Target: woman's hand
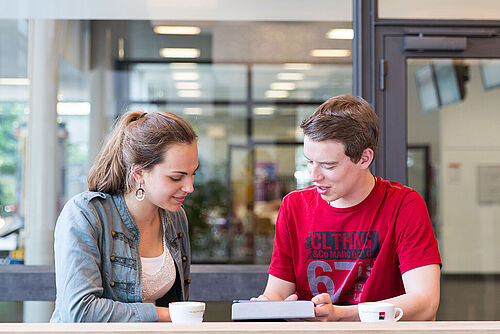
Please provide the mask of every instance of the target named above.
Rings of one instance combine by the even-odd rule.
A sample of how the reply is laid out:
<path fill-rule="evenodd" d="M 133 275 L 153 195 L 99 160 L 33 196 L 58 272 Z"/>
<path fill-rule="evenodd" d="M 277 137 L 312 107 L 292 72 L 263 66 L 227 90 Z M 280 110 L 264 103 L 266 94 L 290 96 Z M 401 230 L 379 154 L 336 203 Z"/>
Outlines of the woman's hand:
<path fill-rule="evenodd" d="M 156 307 L 159 317 L 159 322 L 171 322 L 170 314 L 169 313 L 169 309 L 166 307 Z"/>

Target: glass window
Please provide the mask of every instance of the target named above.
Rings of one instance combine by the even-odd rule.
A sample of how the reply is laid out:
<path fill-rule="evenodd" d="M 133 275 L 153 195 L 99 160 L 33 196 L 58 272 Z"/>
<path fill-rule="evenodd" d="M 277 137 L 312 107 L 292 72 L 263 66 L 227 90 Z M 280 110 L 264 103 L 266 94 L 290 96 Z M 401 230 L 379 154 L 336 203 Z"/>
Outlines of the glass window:
<path fill-rule="evenodd" d="M 22 8 L 14 4 L 6 7 L 2 17 L 13 16 L 12 20 L 0 19 L 0 262 L 23 261 L 23 249 L 30 247 L 23 237 L 27 205 L 25 201 L 27 178 L 31 167 L 26 164 L 31 91 L 44 92 L 47 87 L 30 83 L 29 58 L 57 50 L 52 64 L 57 65 L 44 83 L 55 84 L 54 108 L 42 111 L 57 120 L 57 133 L 46 134 L 56 139 L 57 160 L 52 171 L 57 179 L 57 206 L 55 216 L 69 198 L 87 188 L 86 177 L 89 169 L 116 118 L 128 110 L 167 111 L 181 115 L 192 124 L 198 134 L 200 168 L 195 180 L 195 191 L 185 203 L 190 225 L 193 263 L 225 263 L 266 264 L 270 261 L 276 216 L 282 197 L 290 191 L 309 184 L 302 151 L 300 122 L 328 97 L 352 92 L 352 37 L 338 38 L 331 34 L 331 29 L 351 29 L 351 1 L 323 1 L 306 13 L 300 13 L 303 2 L 289 2 L 286 9 L 252 4 L 252 11 L 242 10 L 242 1 L 211 4 L 225 7 L 214 11 L 203 5 L 190 10 L 192 17 L 185 17 L 181 9 L 162 6 L 140 2 L 126 6 L 108 3 L 97 6 L 87 3 L 84 8 L 56 0 L 51 0 L 52 6 L 41 6 L 35 1 Z M 29 44 L 28 40 L 36 31 L 29 19 L 35 16 L 58 31 L 48 43 Z M 45 252 L 52 252 L 52 245 L 46 244 Z"/>

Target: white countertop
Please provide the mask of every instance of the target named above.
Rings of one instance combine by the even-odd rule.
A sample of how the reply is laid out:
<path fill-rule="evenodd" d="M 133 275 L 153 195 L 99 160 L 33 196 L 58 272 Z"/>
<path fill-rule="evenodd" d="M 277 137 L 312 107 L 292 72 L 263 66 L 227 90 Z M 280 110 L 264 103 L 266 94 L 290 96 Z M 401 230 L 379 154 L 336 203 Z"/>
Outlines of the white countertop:
<path fill-rule="evenodd" d="M 0 324 L 0 333 L 59 333 L 63 332 L 80 333 L 129 333 L 133 332 L 148 333 L 166 332 L 170 333 L 198 333 L 202 332 L 213 333 L 231 333 L 235 332 L 239 334 L 250 333 L 320 333 L 324 332 L 333 333 L 464 333 L 500 333 L 500 321 L 470 321 L 458 322 L 438 321 L 436 322 L 408 322 L 386 323 L 363 323 L 353 322 L 331 323 L 294 322 L 208 322 L 197 324 L 147 323 L 73 323 L 69 324 L 31 323 L 6 323 Z"/>

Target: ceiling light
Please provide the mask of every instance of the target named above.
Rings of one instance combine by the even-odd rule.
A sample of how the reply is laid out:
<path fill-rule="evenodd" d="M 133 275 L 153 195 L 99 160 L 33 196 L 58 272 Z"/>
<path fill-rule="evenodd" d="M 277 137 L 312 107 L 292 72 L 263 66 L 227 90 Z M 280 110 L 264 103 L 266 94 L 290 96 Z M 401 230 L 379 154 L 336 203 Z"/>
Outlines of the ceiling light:
<path fill-rule="evenodd" d="M 255 107 L 253 110 L 254 114 L 257 115 L 271 115 L 274 113 L 275 109 L 274 107 L 270 106 L 266 107 Z"/>
<path fill-rule="evenodd" d="M 29 79 L 25 78 L 0 78 L 0 85 L 29 85 Z"/>
<path fill-rule="evenodd" d="M 351 51 L 346 49 L 315 49 L 310 51 L 310 55 L 313 57 L 347 57 L 351 55 Z"/>
<path fill-rule="evenodd" d="M 292 70 L 310 70 L 312 67 L 313 66 L 309 63 L 284 63 L 283 66 L 285 69 Z"/>
<path fill-rule="evenodd" d="M 285 98 L 289 96 L 289 92 L 284 90 L 269 90 L 265 92 L 265 96 L 268 98 Z"/>
<path fill-rule="evenodd" d="M 173 62 L 169 64 L 169 67 L 173 69 L 196 69 L 197 67 L 197 63 L 185 62 Z"/>
<path fill-rule="evenodd" d="M 277 75 L 277 79 L 280 80 L 301 80 L 304 78 L 304 74 L 302 73 L 284 72 L 282 73 L 278 73 Z"/>
<path fill-rule="evenodd" d="M 177 93 L 178 96 L 181 97 L 197 98 L 201 96 L 201 92 L 198 90 L 178 90 Z"/>
<path fill-rule="evenodd" d="M 203 113 L 203 109 L 199 107 L 187 107 L 183 109 L 183 113 L 186 115 L 201 115 Z"/>
<path fill-rule="evenodd" d="M 159 52 L 161 57 L 168 58 L 198 58 L 200 55 L 200 50 L 196 48 L 161 48 Z"/>
<path fill-rule="evenodd" d="M 200 83 L 195 81 L 182 81 L 180 82 L 176 82 L 175 85 L 176 89 L 181 90 L 195 90 L 200 89 Z"/>
<path fill-rule="evenodd" d="M 326 37 L 330 39 L 347 39 L 345 40 L 353 39 L 354 37 L 354 33 L 353 29 L 331 29 L 326 33 Z"/>
<path fill-rule="evenodd" d="M 199 78 L 199 74 L 196 72 L 174 72 L 173 71 L 172 76 L 174 80 L 183 81 L 191 81 L 198 80 Z"/>
<path fill-rule="evenodd" d="M 193 26 L 155 26 L 153 29 L 156 34 L 166 34 L 187 35 L 196 35 L 200 34 L 201 29 L 199 28 L 201 27 Z"/>
<path fill-rule="evenodd" d="M 271 90 L 294 90 L 296 86 L 295 87 L 295 83 L 289 82 L 272 82 L 270 86 Z"/>

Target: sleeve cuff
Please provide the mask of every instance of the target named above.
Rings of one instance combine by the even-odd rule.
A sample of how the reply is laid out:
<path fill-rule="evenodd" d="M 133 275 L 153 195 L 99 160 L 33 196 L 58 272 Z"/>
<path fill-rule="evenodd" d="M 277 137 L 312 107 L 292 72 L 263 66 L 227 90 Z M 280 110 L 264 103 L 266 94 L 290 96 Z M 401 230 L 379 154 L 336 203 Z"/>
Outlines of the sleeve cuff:
<path fill-rule="evenodd" d="M 132 305 L 134 309 L 137 319 L 140 322 L 158 322 L 159 320 L 158 312 L 155 305 L 152 303 L 134 303 Z"/>

